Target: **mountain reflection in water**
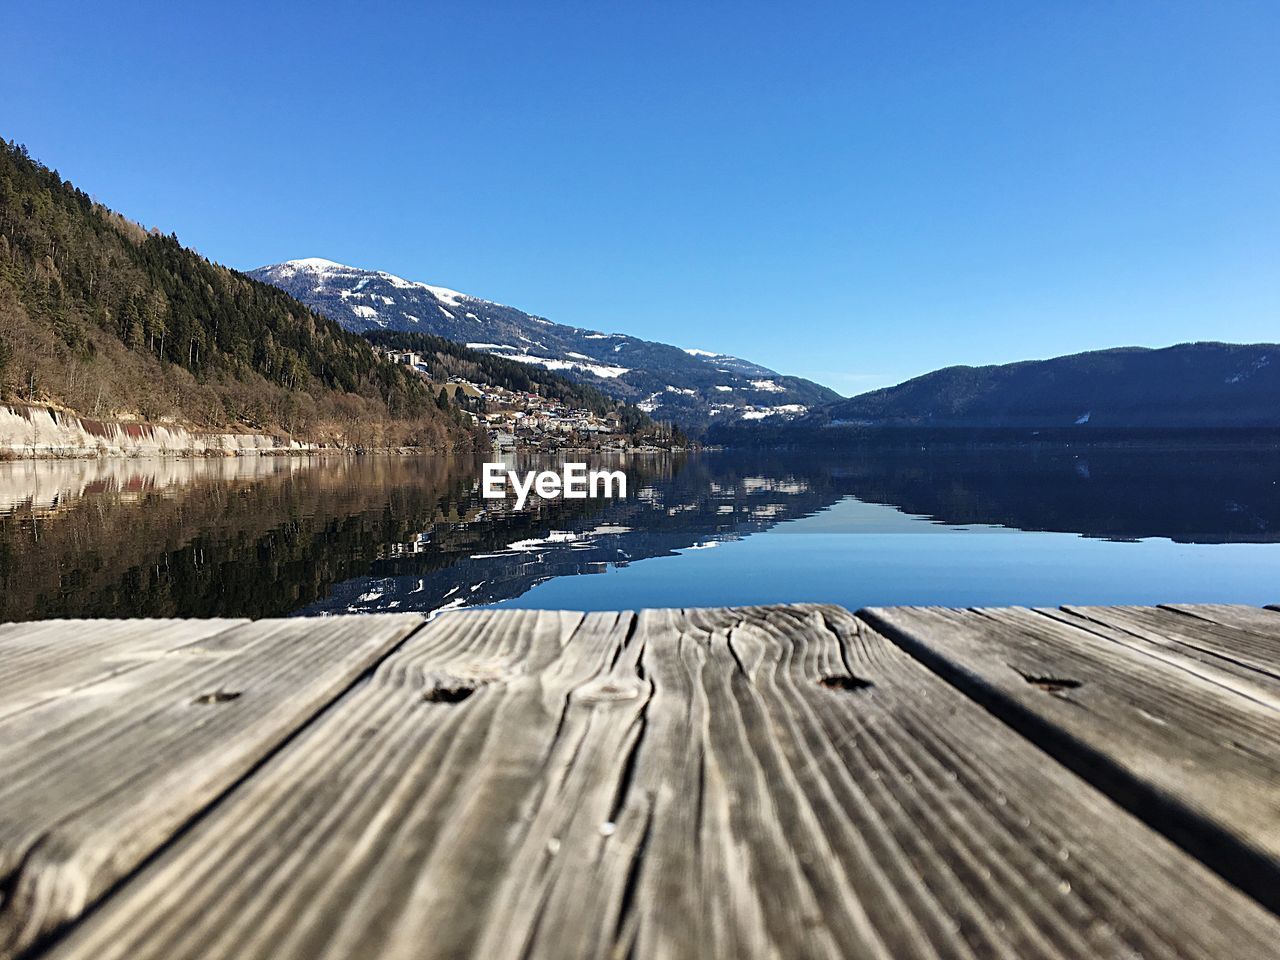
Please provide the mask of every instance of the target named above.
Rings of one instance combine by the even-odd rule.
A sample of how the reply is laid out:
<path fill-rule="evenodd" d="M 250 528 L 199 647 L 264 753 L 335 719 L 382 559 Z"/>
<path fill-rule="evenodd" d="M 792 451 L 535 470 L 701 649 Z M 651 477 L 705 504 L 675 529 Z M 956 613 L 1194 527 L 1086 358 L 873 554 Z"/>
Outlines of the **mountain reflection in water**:
<path fill-rule="evenodd" d="M 872 572 L 865 545 L 830 534 L 934 534 L 893 548 L 904 579 L 936 569 L 940 532 L 1043 532 L 1121 541 L 1163 538 L 1175 544 L 1265 544 L 1268 562 L 1280 549 L 1280 454 L 1273 451 L 1165 450 L 969 450 L 940 452 L 862 451 L 821 459 L 809 454 L 732 453 L 640 456 L 608 462 L 629 472 L 627 500 L 536 501 L 519 514 L 478 496 L 479 461 L 429 457 L 273 458 L 19 462 L 0 464 L 0 619 L 149 616 L 272 616 L 360 611 L 429 611 L 537 598 L 545 581 L 623 570 L 641 560 L 668 556 L 672 577 L 730 576 L 730 567 L 714 568 L 691 552 L 770 531 L 828 535 L 793 548 L 846 564 L 848 580 Z M 753 571 L 780 588 L 788 582 L 784 549 L 753 556 Z M 670 606 L 682 600 L 632 577 L 627 605 Z M 600 602 L 600 587 L 578 580 L 556 584 L 555 598 Z M 884 603 L 897 597 L 828 591 L 793 598 Z M 921 588 L 924 602 L 966 603 L 967 593 Z M 1064 539 L 1053 548 L 1060 564 L 1098 563 L 1096 552 L 1075 561 Z M 968 559 L 995 554 L 993 544 L 968 541 Z M 1012 560 L 1034 541 L 1026 538 L 998 548 Z M 559 467 L 521 457 L 519 469 Z M 733 599 L 756 602 L 740 585 Z M 758 602 L 791 598 L 761 594 Z"/>

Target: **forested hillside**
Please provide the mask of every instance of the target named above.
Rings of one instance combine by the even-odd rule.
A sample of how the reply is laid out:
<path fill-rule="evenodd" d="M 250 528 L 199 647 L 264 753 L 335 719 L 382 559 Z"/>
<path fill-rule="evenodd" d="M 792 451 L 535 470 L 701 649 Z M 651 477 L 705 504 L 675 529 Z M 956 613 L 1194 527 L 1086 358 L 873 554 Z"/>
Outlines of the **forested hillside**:
<path fill-rule="evenodd" d="M 577 383 L 550 371 L 496 355 L 481 352 L 435 335 L 398 331 L 371 331 L 364 334 L 369 341 L 381 348 L 411 351 L 421 354 L 429 368 L 429 375 L 435 381 L 445 381 L 455 376 L 477 383 L 493 385 L 513 391 L 533 393 L 600 414 L 618 411 L 628 432 L 650 425 L 651 419 L 643 411 L 609 397 L 589 385 Z"/>
<path fill-rule="evenodd" d="M 211 262 L 181 245 L 175 236 L 147 230 L 99 204 L 50 169 L 31 159 L 24 147 L 0 140 L 0 400 L 58 404 L 90 416 L 175 420 L 196 427 L 236 426 L 257 430 L 276 430 L 315 440 L 372 443 L 414 443 L 435 447 L 473 443 L 457 412 L 438 409 L 427 387 L 409 371 L 384 361 L 366 341 L 317 314 L 278 289 Z"/>

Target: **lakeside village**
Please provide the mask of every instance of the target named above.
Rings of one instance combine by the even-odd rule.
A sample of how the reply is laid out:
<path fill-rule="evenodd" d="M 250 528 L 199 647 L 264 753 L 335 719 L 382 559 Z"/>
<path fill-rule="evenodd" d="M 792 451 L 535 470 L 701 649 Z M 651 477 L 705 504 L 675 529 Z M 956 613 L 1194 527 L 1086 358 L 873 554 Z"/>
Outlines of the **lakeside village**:
<path fill-rule="evenodd" d="M 391 362 L 407 366 L 428 381 L 438 398 L 442 392 L 474 423 L 485 429 L 498 450 L 533 449 L 552 451 L 563 449 L 650 450 L 670 449 L 670 444 L 661 447 L 650 443 L 637 444 L 626 432 L 618 411 L 601 414 L 534 393 L 513 391 L 496 385 L 477 383 L 455 376 L 443 382 L 430 380 L 427 358 L 418 352 L 392 349 L 382 351 Z"/>

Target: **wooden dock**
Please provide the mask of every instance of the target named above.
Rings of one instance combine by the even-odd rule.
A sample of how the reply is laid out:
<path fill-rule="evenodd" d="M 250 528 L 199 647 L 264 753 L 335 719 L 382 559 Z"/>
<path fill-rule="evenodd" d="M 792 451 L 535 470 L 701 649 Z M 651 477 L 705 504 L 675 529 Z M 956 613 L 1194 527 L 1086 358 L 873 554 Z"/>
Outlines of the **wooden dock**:
<path fill-rule="evenodd" d="M 527 958 L 1208 958 L 1280 958 L 1280 611 L 1238 607 L 976 609 L 788 607 L 626 613 L 454 612 L 426 624 L 417 614 L 266 621 L 63 621 L 0 626 L 0 956 L 92 960 Z"/>

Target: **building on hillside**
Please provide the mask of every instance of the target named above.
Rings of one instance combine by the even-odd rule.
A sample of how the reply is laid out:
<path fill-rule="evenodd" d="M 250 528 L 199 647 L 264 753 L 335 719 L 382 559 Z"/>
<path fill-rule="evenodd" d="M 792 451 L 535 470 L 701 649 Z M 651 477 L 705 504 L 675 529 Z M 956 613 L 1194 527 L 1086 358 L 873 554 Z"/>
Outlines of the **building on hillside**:
<path fill-rule="evenodd" d="M 407 351 L 387 350 L 386 355 L 388 360 L 393 363 L 409 366 L 415 369 L 421 367 L 426 368 L 426 360 L 424 356 L 414 351 Z"/>

